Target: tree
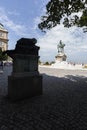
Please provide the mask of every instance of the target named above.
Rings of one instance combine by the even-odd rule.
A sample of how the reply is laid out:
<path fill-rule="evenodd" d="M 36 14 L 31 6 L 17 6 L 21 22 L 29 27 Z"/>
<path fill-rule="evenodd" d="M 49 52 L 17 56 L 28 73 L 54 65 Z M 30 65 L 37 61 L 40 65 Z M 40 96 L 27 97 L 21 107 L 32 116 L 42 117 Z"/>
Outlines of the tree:
<path fill-rule="evenodd" d="M 0 61 L 7 60 L 8 58 L 9 57 L 5 54 L 4 56 L 3 53 L 3 52 L 1 48 L 0 49 Z"/>
<path fill-rule="evenodd" d="M 41 61 L 39 59 L 38 62 L 39 66 L 41 63 Z"/>
<path fill-rule="evenodd" d="M 51 64 L 47 61 L 43 64 L 45 65 L 49 65 Z"/>
<path fill-rule="evenodd" d="M 56 25 L 61 23 L 62 22 L 64 26 L 64 27 L 68 27 L 68 28 L 74 25 L 78 26 L 79 27 L 85 27 L 85 31 L 87 32 L 87 0 L 50 0 L 46 6 L 46 15 L 41 17 L 41 23 L 38 24 L 38 26 L 43 32 L 46 29 L 50 29 L 56 26 Z"/>

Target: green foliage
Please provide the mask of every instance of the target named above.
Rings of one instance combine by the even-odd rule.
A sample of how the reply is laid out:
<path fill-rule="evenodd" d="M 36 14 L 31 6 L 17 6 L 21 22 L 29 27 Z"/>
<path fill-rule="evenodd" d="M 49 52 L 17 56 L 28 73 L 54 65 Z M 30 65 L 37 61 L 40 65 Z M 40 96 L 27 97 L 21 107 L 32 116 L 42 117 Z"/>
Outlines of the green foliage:
<path fill-rule="evenodd" d="M 0 61 L 2 61 L 7 60 L 8 56 L 5 54 L 4 56 L 2 50 L 0 48 Z"/>
<path fill-rule="evenodd" d="M 43 31 L 45 30 L 43 29 L 49 29 L 55 27 L 58 23 L 59 25 L 62 19 L 64 26 L 65 27 L 70 27 L 74 25 L 81 27 L 86 26 L 87 28 L 87 0 L 50 0 L 46 6 L 46 15 L 41 17 L 41 21 L 42 21 L 39 25 L 38 23 L 38 27 Z M 82 16 L 78 16 L 78 13 L 82 14 L 80 15 Z"/>
<path fill-rule="evenodd" d="M 41 63 L 41 61 L 39 59 L 38 62 L 39 66 Z"/>
<path fill-rule="evenodd" d="M 50 64 L 51 65 L 55 63 L 54 61 L 51 61 Z"/>
<path fill-rule="evenodd" d="M 45 65 L 50 65 L 50 63 L 48 61 L 43 64 Z"/>
<path fill-rule="evenodd" d="M 83 67 L 87 69 L 87 65 L 83 65 L 85 66 Z"/>

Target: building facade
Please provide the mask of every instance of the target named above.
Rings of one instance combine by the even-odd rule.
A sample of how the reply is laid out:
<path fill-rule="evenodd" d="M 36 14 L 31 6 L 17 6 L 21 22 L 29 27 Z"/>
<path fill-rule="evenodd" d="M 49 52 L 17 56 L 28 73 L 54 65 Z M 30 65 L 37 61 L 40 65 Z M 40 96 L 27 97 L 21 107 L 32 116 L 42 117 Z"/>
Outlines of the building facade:
<path fill-rule="evenodd" d="M 8 50 L 8 32 L 0 22 L 0 47 L 2 50 L 3 51 Z"/>

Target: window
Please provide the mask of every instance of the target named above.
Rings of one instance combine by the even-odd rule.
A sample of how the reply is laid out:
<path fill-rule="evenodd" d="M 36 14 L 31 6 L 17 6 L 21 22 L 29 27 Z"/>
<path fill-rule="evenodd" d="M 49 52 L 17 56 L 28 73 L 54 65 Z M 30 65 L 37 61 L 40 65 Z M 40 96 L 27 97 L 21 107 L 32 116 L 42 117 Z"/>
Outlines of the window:
<path fill-rule="evenodd" d="M 3 34 L 4 33 L 0 32 L 0 37 L 3 37 Z"/>

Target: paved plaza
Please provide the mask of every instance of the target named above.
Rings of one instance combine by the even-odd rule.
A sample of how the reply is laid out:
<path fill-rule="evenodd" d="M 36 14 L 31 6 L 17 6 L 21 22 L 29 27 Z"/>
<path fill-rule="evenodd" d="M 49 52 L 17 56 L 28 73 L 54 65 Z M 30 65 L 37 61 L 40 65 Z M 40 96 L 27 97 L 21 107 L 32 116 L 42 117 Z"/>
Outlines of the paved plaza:
<path fill-rule="evenodd" d="M 39 71 L 43 76 L 43 95 L 20 101 L 15 102 L 11 102 L 7 97 L 7 76 L 11 74 L 12 68 L 11 66 L 5 66 L 3 70 L 3 74 L 0 70 L 0 130 L 87 130 L 87 71 L 83 70 L 63 70 L 48 68 L 39 67 Z"/>

